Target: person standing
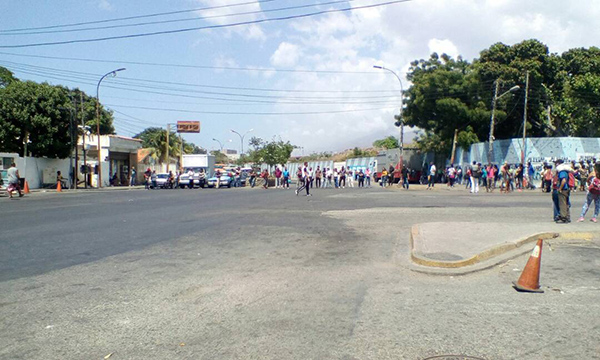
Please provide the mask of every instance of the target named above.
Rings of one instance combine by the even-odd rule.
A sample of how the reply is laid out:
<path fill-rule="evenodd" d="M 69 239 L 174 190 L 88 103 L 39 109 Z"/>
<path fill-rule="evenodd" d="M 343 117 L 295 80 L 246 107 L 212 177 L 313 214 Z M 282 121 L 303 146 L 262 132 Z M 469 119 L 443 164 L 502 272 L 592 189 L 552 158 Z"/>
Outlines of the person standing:
<path fill-rule="evenodd" d="M 276 189 L 282 187 L 281 179 L 282 177 L 282 172 L 279 167 L 276 167 L 274 174 L 275 178 L 275 187 Z"/>
<path fill-rule="evenodd" d="M 365 172 L 366 187 L 370 188 L 371 186 L 371 175 L 372 173 L 370 168 L 367 168 Z"/>
<path fill-rule="evenodd" d="M 316 188 L 320 188 L 322 184 L 321 185 L 322 172 L 320 168 L 320 166 L 317 166 L 315 173 L 315 184 Z"/>
<path fill-rule="evenodd" d="M 496 176 L 494 167 L 490 162 L 487 167 L 487 176 L 486 191 L 489 192 L 493 192 L 494 188 L 495 176 Z"/>
<path fill-rule="evenodd" d="M 358 176 L 358 186 L 359 188 L 364 187 L 365 174 L 362 169 L 360 169 L 357 176 Z"/>
<path fill-rule="evenodd" d="M 472 184 L 470 193 L 478 193 L 479 189 L 479 179 L 481 175 L 481 172 L 480 165 L 475 161 L 474 160 L 471 169 L 471 184 Z"/>
<path fill-rule="evenodd" d="M 563 160 L 559 159 L 557 162 L 557 169 L 559 185 L 558 186 L 558 195 L 560 214 L 558 219 L 555 223 L 571 223 L 570 214 L 569 204 L 570 190 L 570 184 L 569 184 L 572 170 L 569 165 L 563 163 Z"/>
<path fill-rule="evenodd" d="M 384 166 L 382 169 L 381 175 L 380 184 L 381 187 L 385 187 L 385 186 L 387 182 L 387 170 Z"/>
<path fill-rule="evenodd" d="M 289 171 L 285 165 L 284 168 L 282 175 L 283 175 L 283 188 L 285 189 L 289 189 Z"/>
<path fill-rule="evenodd" d="M 19 195 L 19 197 L 23 197 L 23 193 L 20 186 L 19 179 L 20 177 L 18 169 L 15 163 L 13 162 L 7 172 L 8 180 L 8 184 L 7 191 L 9 195 L 9 198 L 13 198 L 12 192 L 17 191 Z"/>
<path fill-rule="evenodd" d="M 268 183 L 269 173 L 267 169 L 264 169 L 261 175 L 261 176 L 263 179 L 263 187 L 264 189 L 268 189 Z"/>
<path fill-rule="evenodd" d="M 394 175 L 395 171 L 394 170 L 394 166 L 392 165 L 390 165 L 388 171 L 388 186 L 391 186 L 394 182 Z"/>
<path fill-rule="evenodd" d="M 152 170 L 149 168 L 148 167 L 146 171 L 144 174 L 144 179 L 145 189 L 149 190 L 150 189 Z"/>
<path fill-rule="evenodd" d="M 348 168 L 347 172 L 347 176 L 348 184 L 349 188 L 353 188 L 354 186 L 354 172 L 350 169 Z"/>
<path fill-rule="evenodd" d="M 254 188 L 256 184 L 256 171 L 255 173 L 254 169 L 251 169 L 249 176 L 250 176 L 250 184 L 251 188 Z"/>
<path fill-rule="evenodd" d="M 437 169 L 434 163 L 432 161 L 430 164 L 428 180 L 428 185 L 427 190 L 432 189 L 433 189 L 435 182 L 435 180 Z"/>
<path fill-rule="evenodd" d="M 591 203 L 594 202 L 595 206 L 593 216 L 591 220 L 592 222 L 596 223 L 600 210 L 600 162 L 596 162 L 593 172 L 589 174 L 588 181 L 586 201 L 584 203 L 580 217 L 577 222 L 582 222 L 585 220 L 585 216 Z"/>
<path fill-rule="evenodd" d="M 339 187 L 345 188 L 346 182 L 346 171 L 344 166 L 342 166 L 340 171 L 339 172 Z"/>
<path fill-rule="evenodd" d="M 136 182 L 136 176 L 137 172 L 134 167 L 133 169 L 132 167 L 131 174 L 130 186 L 135 186 Z"/>
<path fill-rule="evenodd" d="M 454 187 L 455 178 L 456 176 L 456 170 L 453 164 L 451 164 L 447 171 L 448 173 L 448 179 L 449 185 L 450 187 Z"/>

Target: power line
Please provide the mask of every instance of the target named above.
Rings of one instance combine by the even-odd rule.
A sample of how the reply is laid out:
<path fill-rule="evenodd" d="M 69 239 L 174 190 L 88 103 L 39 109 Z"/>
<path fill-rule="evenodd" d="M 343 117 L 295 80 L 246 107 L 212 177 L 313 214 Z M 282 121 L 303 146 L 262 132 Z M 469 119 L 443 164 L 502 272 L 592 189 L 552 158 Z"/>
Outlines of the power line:
<path fill-rule="evenodd" d="M 347 110 L 327 111 L 296 112 L 228 112 L 206 111 L 187 110 L 183 109 L 162 108 L 142 107 L 125 105 L 109 104 L 105 104 L 105 106 L 137 109 L 157 111 L 163 111 L 178 112 L 198 114 L 221 115 L 259 115 L 263 116 L 272 115 L 280 116 L 285 115 L 315 115 L 328 114 L 347 113 L 367 111 L 390 110 L 396 109 L 395 107 L 377 108 L 368 108 Z"/>
<path fill-rule="evenodd" d="M 263 68 L 220 66 L 191 65 L 187 64 L 177 64 L 144 62 L 117 60 L 105 60 L 84 58 L 62 57 L 39 55 L 16 54 L 14 53 L 0 52 L 1 55 L 5 55 L 21 57 L 76 61 L 84 62 L 107 63 L 129 65 L 151 66 L 158 67 L 190 68 L 210 70 L 225 70 L 240 71 L 263 72 L 279 72 L 302 73 L 344 74 L 361 74 L 378 75 L 382 72 L 368 71 L 349 71 L 327 70 L 314 70 L 292 69 Z"/>
<path fill-rule="evenodd" d="M 53 28 L 68 27 L 105 23 L 122 21 L 161 16 L 200 11 L 213 10 L 223 8 L 240 6 L 261 3 L 267 3 L 279 0 L 259 0 L 257 1 L 252 1 L 241 3 L 199 8 L 183 10 L 142 15 L 110 19 L 75 23 L 54 25 L 48 26 L 13 29 L 8 29 L 0 30 L 0 32 L 13 32 L 34 30 L 51 29 Z"/>
<path fill-rule="evenodd" d="M 361 104 L 365 102 L 359 101 L 352 102 L 347 100 L 366 100 L 367 103 L 386 103 L 398 98 L 398 96 L 360 96 L 338 97 L 326 97 L 320 96 L 314 97 L 310 96 L 296 97 L 268 95 L 242 94 L 194 90 L 192 89 L 169 88 L 145 85 L 133 84 L 108 79 L 106 87 L 130 91 L 134 91 L 152 93 L 160 95 L 181 96 L 212 100 L 269 103 L 280 104 L 284 103 L 289 104 Z M 57 74 L 43 70 L 32 70 L 25 67 L 25 70 L 18 70 L 18 71 L 30 74 L 58 79 L 72 81 L 72 78 L 87 81 L 93 81 L 88 76 L 68 75 Z M 188 93 L 194 93 L 225 96 L 242 98 L 244 99 L 236 99 L 200 96 L 189 96 Z M 183 94 L 174 94 L 166 93 L 163 91 L 170 91 Z M 23 69 L 23 67 L 15 66 L 10 66 L 10 68 Z M 160 92 L 145 90 L 148 89 L 154 89 L 161 90 Z M 125 86 L 126 87 L 112 86 L 107 84 L 113 84 Z M 94 83 L 87 82 L 86 85 L 93 85 Z M 59 70 L 59 72 L 71 72 L 64 70 Z M 258 99 L 260 100 L 243 100 L 245 99 Z M 262 100 L 260 99 L 271 99 L 273 100 Z M 135 88 L 145 89 L 139 90 Z"/>
<path fill-rule="evenodd" d="M 309 13 L 285 16 L 266 19 L 261 19 L 225 24 L 221 24 L 187 28 L 150 32 L 133 34 L 93 38 L 46 42 L 11 45 L 0 45 L 0 48 L 22 48 L 59 45 L 107 41 L 114 40 L 171 34 L 210 29 L 217 29 L 264 23 L 290 20 L 310 17 L 322 15 L 330 13 L 346 12 L 350 11 L 381 7 L 412 1 L 413 0 L 394 0 L 381 3 L 360 6 L 317 11 Z"/>
<path fill-rule="evenodd" d="M 275 92 L 306 93 L 393 93 L 397 94 L 398 90 L 309 90 L 287 89 L 258 88 L 250 87 L 223 86 L 204 84 L 198 84 L 175 82 L 164 81 L 145 79 L 139 79 L 121 76 L 119 79 L 142 82 L 186 86 L 205 88 L 252 91 Z M 0 60 L 0 63 L 11 64 L 8 66 L 23 67 L 29 67 L 48 70 L 71 73 L 100 77 L 102 75 L 91 73 L 74 71 L 28 64 L 12 62 L 7 60 Z"/>
<path fill-rule="evenodd" d="M 266 13 L 287 11 L 292 10 L 296 10 L 304 8 L 317 7 L 328 5 L 332 5 L 351 2 L 357 0 L 339 0 L 322 3 L 311 4 L 287 7 L 272 9 L 257 10 L 238 13 L 206 16 L 195 18 L 176 19 L 127 24 L 93 27 L 77 29 L 61 30 L 39 31 L 12 33 L 4 33 L 0 32 L 0 36 L 30 35 L 58 33 L 66 33 L 86 31 L 97 30 L 102 30 L 119 28 L 143 26 L 192 21 L 200 21 L 210 19 L 251 15 Z"/>

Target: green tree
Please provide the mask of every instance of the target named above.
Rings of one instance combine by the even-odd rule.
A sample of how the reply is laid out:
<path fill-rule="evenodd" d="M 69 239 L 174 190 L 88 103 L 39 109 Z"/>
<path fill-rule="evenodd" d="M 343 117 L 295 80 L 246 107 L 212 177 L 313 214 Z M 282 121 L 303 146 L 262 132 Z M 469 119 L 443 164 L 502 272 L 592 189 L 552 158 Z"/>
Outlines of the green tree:
<path fill-rule="evenodd" d="M 92 134 L 97 134 L 97 126 L 98 122 L 96 114 L 96 98 L 88 95 L 84 92 L 77 88 L 72 90 L 68 90 L 77 107 L 77 123 L 80 124 L 83 116 L 83 122 L 89 127 Z M 112 111 L 105 109 L 102 104 L 99 104 L 100 122 L 100 135 L 106 135 L 115 134 L 115 129 L 113 125 L 113 121 L 114 117 Z M 79 102 L 83 99 L 83 105 Z M 83 115 L 81 113 L 82 111 L 83 106 Z"/>
<path fill-rule="evenodd" d="M 247 159 L 256 164 L 259 163 L 265 163 L 271 166 L 278 164 L 283 164 L 288 161 L 292 152 L 296 148 L 288 141 L 284 142 L 283 140 L 274 138 L 272 141 L 268 142 L 256 137 L 252 137 L 249 142 L 251 149 L 249 152 Z"/>
<path fill-rule="evenodd" d="M 229 163 L 229 160 L 227 156 L 223 153 L 218 150 L 215 150 L 211 151 L 211 154 L 215 156 L 215 163 L 220 164 L 225 164 Z"/>
<path fill-rule="evenodd" d="M 383 139 L 375 140 L 372 145 L 375 147 L 380 148 L 388 149 L 399 148 L 399 142 L 397 138 L 393 136 L 389 136 Z"/>
<path fill-rule="evenodd" d="M 70 103 L 67 91 L 63 88 L 44 83 L 40 84 L 30 81 L 12 81 L 0 91 L 0 151 L 15 152 L 24 155 L 24 142 L 28 139 L 28 152 L 37 157 L 44 156 L 58 158 L 65 158 L 69 156 L 72 148 L 70 133 Z"/>
<path fill-rule="evenodd" d="M 0 66 L 0 88 L 3 88 L 7 86 L 11 83 L 15 81 L 19 80 L 15 78 L 13 73 L 9 70 L 5 68 Z"/>
<path fill-rule="evenodd" d="M 150 156 L 158 160 L 161 164 L 167 162 L 167 130 L 159 127 L 151 127 L 145 129 L 140 133 L 133 137 L 142 140 L 142 147 L 145 148 L 151 149 Z M 169 137 L 169 156 L 179 156 L 181 151 L 181 138 L 174 132 L 170 132 Z"/>

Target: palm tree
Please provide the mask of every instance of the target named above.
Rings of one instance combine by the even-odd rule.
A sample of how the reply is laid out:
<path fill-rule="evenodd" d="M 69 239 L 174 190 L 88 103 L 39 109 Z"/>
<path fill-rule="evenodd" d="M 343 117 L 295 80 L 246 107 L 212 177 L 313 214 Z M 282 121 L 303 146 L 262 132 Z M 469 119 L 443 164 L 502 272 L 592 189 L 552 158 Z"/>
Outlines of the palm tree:
<path fill-rule="evenodd" d="M 151 127 L 134 136 L 134 138 L 138 138 L 142 140 L 142 147 L 150 149 L 150 156 L 158 161 L 160 165 L 168 161 L 167 157 L 167 142 L 166 144 L 167 131 L 164 129 L 156 127 Z M 173 131 L 169 135 L 169 156 L 179 156 L 181 147 L 181 138 L 177 136 Z"/>

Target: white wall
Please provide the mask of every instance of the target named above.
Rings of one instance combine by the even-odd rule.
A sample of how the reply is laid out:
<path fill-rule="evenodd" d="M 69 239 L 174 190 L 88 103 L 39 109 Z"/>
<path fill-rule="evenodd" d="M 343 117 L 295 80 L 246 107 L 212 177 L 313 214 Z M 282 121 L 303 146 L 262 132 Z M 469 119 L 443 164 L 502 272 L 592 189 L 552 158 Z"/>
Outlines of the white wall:
<path fill-rule="evenodd" d="M 60 171 L 65 179 L 69 179 L 69 168 L 70 162 L 69 158 L 65 159 L 57 159 L 43 158 L 27 157 L 26 159 L 18 156 L 18 154 L 10 153 L 0 153 L 0 157 L 12 157 L 14 160 L 19 170 L 20 176 L 25 178 L 28 183 L 30 189 L 42 188 L 43 183 L 54 183 L 56 180 L 56 171 Z"/>

